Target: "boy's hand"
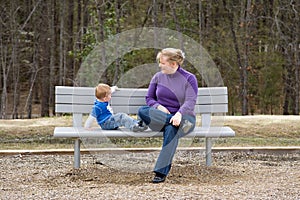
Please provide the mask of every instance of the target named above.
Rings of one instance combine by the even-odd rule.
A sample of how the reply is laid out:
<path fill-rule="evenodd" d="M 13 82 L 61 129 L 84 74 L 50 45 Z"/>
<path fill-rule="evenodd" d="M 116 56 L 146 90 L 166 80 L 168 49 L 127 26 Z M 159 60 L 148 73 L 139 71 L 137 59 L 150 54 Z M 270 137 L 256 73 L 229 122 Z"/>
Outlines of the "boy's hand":
<path fill-rule="evenodd" d="M 113 86 L 112 85 L 111 90 L 112 93 L 119 90 L 118 86 Z"/>

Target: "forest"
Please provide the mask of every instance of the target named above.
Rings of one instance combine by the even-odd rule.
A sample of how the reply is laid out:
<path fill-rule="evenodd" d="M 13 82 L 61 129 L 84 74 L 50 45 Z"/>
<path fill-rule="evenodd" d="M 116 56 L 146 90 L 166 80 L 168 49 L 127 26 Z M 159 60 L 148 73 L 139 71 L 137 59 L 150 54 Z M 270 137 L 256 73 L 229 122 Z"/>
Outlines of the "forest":
<path fill-rule="evenodd" d="M 190 37 L 202 46 L 210 55 L 222 77 L 224 86 L 228 87 L 229 97 L 229 115 L 251 115 L 255 114 L 286 115 L 299 115 L 299 92 L 300 48 L 300 1 L 292 0 L 146 0 L 1 0 L 0 9 L 0 57 L 1 61 L 0 88 L 1 97 L 0 104 L 0 119 L 44 117 L 55 115 L 54 106 L 54 89 L 56 85 L 76 85 L 75 79 L 82 63 L 93 49 L 102 42 L 123 32 L 137 28 L 150 27 L 164 28 L 176 31 Z M 105 66 L 105 71 L 100 81 L 112 85 L 116 84 L 121 79 L 123 74 L 137 66 L 148 63 L 155 63 L 155 57 L 158 49 L 137 49 L 118 57 L 109 66 Z M 198 73 L 198 83 L 200 87 L 205 87 L 206 83 Z M 184 67 L 193 71 L 192 63 L 186 63 Z"/>

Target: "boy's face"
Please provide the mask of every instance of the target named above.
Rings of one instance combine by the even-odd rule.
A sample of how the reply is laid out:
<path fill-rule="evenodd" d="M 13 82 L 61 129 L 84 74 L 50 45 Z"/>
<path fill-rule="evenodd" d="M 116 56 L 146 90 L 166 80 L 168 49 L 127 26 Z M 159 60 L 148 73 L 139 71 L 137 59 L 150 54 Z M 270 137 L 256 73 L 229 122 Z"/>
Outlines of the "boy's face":
<path fill-rule="evenodd" d="M 111 92 L 107 94 L 108 95 L 104 97 L 103 100 L 106 101 L 110 101 L 111 99 L 112 92 L 111 94 Z"/>
<path fill-rule="evenodd" d="M 106 96 L 101 98 L 102 99 L 97 99 L 102 102 L 107 102 L 111 100 L 111 96 L 112 94 L 110 90 L 109 94 L 108 92 Z"/>

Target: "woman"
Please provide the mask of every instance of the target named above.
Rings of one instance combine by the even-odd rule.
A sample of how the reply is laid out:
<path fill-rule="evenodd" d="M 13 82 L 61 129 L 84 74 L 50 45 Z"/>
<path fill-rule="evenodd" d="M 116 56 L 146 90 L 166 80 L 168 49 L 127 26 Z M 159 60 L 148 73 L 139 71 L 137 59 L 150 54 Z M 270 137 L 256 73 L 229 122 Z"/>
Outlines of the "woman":
<path fill-rule="evenodd" d="M 163 131 L 163 145 L 154 169 L 155 176 L 152 182 L 157 183 L 164 182 L 171 168 L 171 164 L 177 147 L 179 138 L 193 131 L 196 121 L 194 109 L 197 98 L 198 86 L 196 76 L 180 67 L 184 61 L 184 54 L 180 49 L 166 48 L 158 53 L 157 58 L 161 71 L 154 75 L 150 83 L 146 97 L 147 106 L 140 107 L 138 114 L 141 119 L 154 131 Z"/>

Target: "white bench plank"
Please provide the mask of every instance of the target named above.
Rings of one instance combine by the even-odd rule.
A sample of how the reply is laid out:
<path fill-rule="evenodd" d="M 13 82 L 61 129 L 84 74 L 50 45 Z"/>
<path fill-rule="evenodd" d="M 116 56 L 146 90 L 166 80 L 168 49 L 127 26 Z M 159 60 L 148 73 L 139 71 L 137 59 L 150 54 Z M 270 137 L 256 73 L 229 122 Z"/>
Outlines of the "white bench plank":
<path fill-rule="evenodd" d="M 163 132 L 156 132 L 152 131 L 149 129 L 143 132 L 135 132 L 129 131 L 123 128 L 122 128 L 118 130 L 103 130 L 100 128 L 96 128 L 92 130 L 88 130 L 82 127 L 56 127 L 54 131 L 54 137 L 71 138 L 92 138 L 115 137 L 119 137 L 123 138 L 130 137 L 142 138 L 153 137 L 162 137 Z M 197 137 L 232 137 L 236 134 L 235 133 L 230 127 L 196 127 L 194 131 L 191 133 L 185 136 L 190 138 Z"/>
<path fill-rule="evenodd" d="M 56 113 L 81 113 L 85 114 L 90 113 L 91 109 L 92 109 L 92 105 L 88 105 L 66 104 L 56 104 L 56 105 L 55 109 Z M 224 113 L 228 112 L 228 108 L 227 104 L 216 104 L 214 105 L 196 105 L 195 109 L 194 109 L 196 113 Z M 130 114 L 136 114 L 141 105 L 132 105 L 128 107 L 123 105 L 119 106 L 112 105 L 112 107 L 115 113 L 122 112 L 124 112 Z"/>
<path fill-rule="evenodd" d="M 89 87 L 76 87 L 60 86 L 56 86 L 55 89 L 55 94 L 64 94 L 65 96 L 65 94 L 80 95 L 78 96 L 83 95 L 94 95 L 95 91 L 95 88 Z"/>
<path fill-rule="evenodd" d="M 88 104 L 93 105 L 93 104 L 95 100 L 95 96 L 93 95 L 83 96 L 63 95 L 56 95 L 55 101 L 58 105 L 59 103 L 68 104 Z M 123 97 L 117 96 L 113 96 L 110 103 L 113 105 L 123 105 L 127 106 L 132 105 L 145 105 L 145 96 L 139 97 L 141 96 L 135 97 L 137 96 L 130 96 L 126 97 L 122 96 Z M 219 96 L 199 96 L 197 97 L 197 101 L 196 103 L 201 105 L 212 104 L 217 104 L 228 103 L 228 100 L 227 95 L 221 95 Z"/>
<path fill-rule="evenodd" d="M 91 87 L 80 87 L 60 86 L 56 86 L 55 89 L 55 93 L 58 94 L 63 94 L 82 95 L 94 95 L 95 91 L 95 88 Z M 202 87 L 204 88 L 198 88 L 198 93 L 202 95 L 205 95 L 210 96 L 228 94 L 227 89 L 227 87 L 206 87 L 208 88 Z M 135 95 L 135 96 L 139 95 L 144 97 L 147 92 L 147 88 L 137 88 L 139 89 L 133 88 L 122 88 L 121 90 L 117 91 L 118 95 L 123 96 L 129 96 L 129 94 Z"/>

